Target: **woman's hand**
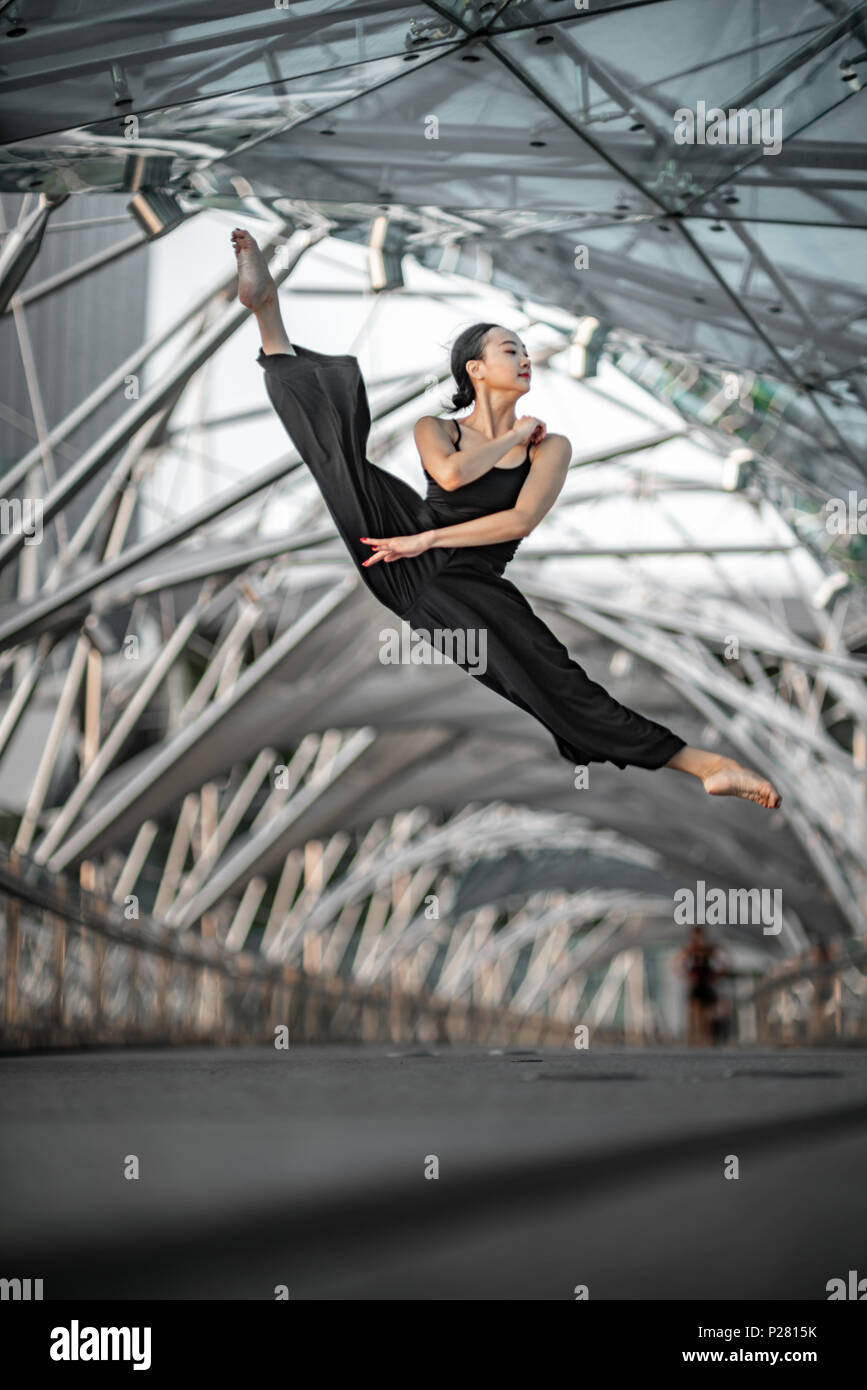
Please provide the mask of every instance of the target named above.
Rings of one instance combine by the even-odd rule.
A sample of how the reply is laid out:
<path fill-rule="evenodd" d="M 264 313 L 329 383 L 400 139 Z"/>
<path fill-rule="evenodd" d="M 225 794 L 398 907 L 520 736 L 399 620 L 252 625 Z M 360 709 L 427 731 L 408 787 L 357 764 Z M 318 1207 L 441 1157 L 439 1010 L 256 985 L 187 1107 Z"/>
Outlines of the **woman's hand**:
<path fill-rule="evenodd" d="M 360 537 L 361 541 L 374 547 L 375 553 L 363 562 L 363 568 L 381 561 L 390 562 L 403 558 L 409 558 L 422 554 L 432 546 L 432 532 L 423 532 L 414 534 L 383 539 Z"/>
<path fill-rule="evenodd" d="M 535 417 L 529 415 L 518 418 L 512 429 L 518 443 L 537 444 L 547 435 L 547 428 L 543 421 Z"/>

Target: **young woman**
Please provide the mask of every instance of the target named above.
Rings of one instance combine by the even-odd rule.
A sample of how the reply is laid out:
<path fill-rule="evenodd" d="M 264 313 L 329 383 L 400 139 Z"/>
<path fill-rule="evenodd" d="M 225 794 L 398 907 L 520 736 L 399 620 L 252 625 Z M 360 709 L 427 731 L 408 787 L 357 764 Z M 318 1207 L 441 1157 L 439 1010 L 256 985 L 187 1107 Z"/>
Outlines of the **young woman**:
<path fill-rule="evenodd" d="M 729 758 L 689 746 L 674 732 L 617 702 L 580 667 L 503 572 L 521 540 L 539 524 L 560 494 L 571 459 L 571 443 L 534 416 L 515 417 L 515 404 L 530 389 L 531 359 L 517 334 L 497 324 L 475 324 L 457 338 L 450 358 L 457 387 L 452 408 L 474 407 L 460 422 L 424 416 L 413 431 L 427 481 L 426 499 L 401 480 L 365 459 L 370 417 L 365 386 L 355 356 L 325 354 L 290 342 L 281 317 L 276 288 L 255 239 L 235 228 L 231 237 L 238 261 L 239 299 L 256 315 L 263 343 L 258 356 L 271 402 L 318 485 L 339 532 L 368 587 L 387 608 L 438 645 L 437 633 L 484 632 L 487 668 L 480 672 L 459 661 L 473 677 L 533 715 L 551 734 L 561 755 L 574 765 L 609 761 L 618 767 L 671 768 L 697 777 L 710 795 L 734 795 L 774 809 L 782 800 L 768 781 Z"/>

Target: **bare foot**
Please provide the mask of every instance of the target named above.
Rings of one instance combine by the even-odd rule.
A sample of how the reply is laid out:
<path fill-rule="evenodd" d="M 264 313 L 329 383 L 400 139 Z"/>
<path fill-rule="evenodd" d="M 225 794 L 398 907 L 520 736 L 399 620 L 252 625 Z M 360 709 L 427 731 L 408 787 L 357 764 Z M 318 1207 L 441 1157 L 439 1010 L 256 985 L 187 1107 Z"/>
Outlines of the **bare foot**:
<path fill-rule="evenodd" d="M 732 759 L 720 759 L 720 767 L 702 779 L 706 792 L 711 795 L 731 795 L 746 799 L 766 808 L 775 809 L 781 805 L 781 797 L 769 782 L 758 774 L 743 767 Z"/>
<path fill-rule="evenodd" d="M 230 235 L 237 258 L 238 268 L 238 297 L 242 305 L 256 313 L 270 303 L 277 303 L 277 289 L 257 242 L 247 231 L 236 227 Z"/>

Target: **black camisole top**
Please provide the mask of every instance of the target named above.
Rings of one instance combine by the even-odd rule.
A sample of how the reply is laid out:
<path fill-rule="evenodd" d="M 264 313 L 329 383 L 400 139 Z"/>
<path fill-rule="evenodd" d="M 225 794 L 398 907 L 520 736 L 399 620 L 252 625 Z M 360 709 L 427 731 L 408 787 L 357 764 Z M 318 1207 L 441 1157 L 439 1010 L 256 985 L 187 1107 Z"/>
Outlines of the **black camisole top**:
<path fill-rule="evenodd" d="M 450 491 L 444 489 L 421 464 L 427 480 L 426 500 L 434 511 L 437 526 L 453 525 L 513 507 L 531 466 L 528 443 L 525 459 L 516 466 L 494 466 L 478 478 Z M 501 574 L 516 552 L 521 539 L 516 539 L 467 549 L 475 550 Z M 458 431 L 455 446 L 459 446 L 461 437 L 460 421 L 454 420 Z"/>

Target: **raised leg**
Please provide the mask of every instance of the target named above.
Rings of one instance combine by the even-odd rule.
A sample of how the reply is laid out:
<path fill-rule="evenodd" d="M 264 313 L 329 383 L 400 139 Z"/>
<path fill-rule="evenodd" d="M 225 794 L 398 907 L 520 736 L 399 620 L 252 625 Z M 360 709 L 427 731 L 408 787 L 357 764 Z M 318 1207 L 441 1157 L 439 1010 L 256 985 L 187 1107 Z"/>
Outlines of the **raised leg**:
<path fill-rule="evenodd" d="M 777 809 L 781 804 L 782 799 L 770 782 L 730 758 L 707 751 L 686 746 L 678 751 L 664 766 L 693 775 L 703 782 L 706 791 L 711 795 L 731 795 L 750 800 L 759 805 L 769 809 Z"/>
<path fill-rule="evenodd" d="M 277 289 L 257 242 L 249 233 L 236 227 L 230 235 L 238 262 L 238 296 L 242 304 L 253 312 L 259 325 L 263 351 L 269 355 L 277 353 L 294 354 L 295 350 L 290 342 L 281 316 Z"/>

